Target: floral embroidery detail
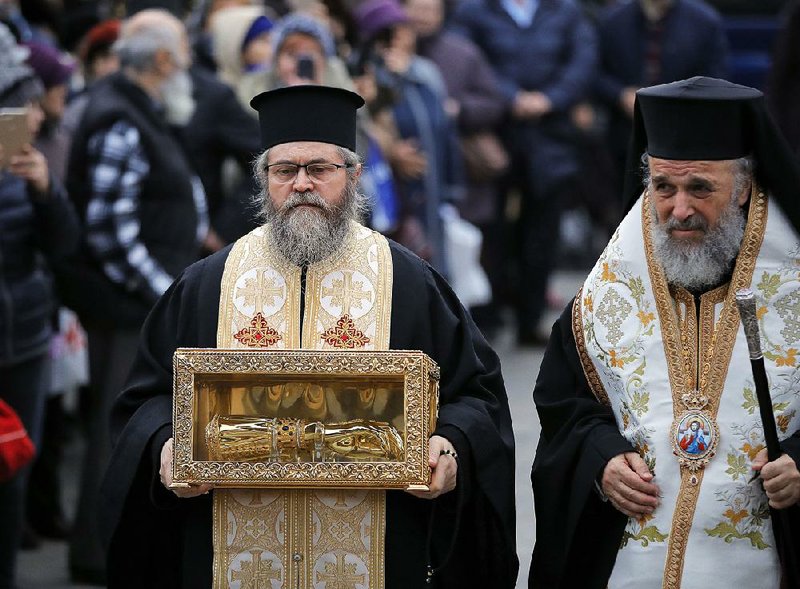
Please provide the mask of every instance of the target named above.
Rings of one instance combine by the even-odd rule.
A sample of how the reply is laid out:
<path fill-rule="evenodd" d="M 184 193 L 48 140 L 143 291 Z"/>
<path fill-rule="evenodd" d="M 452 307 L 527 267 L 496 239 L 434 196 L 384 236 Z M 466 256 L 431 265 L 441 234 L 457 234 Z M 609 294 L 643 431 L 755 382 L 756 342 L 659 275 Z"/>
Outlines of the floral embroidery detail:
<path fill-rule="evenodd" d="M 364 346 L 371 341 L 365 334 L 357 329 L 353 321 L 348 314 L 344 314 L 337 322 L 336 326 L 329 329 L 322 333 L 320 337 L 327 343 L 336 348 L 342 348 L 351 349 Z"/>
<path fill-rule="evenodd" d="M 727 455 L 727 461 L 728 467 L 725 472 L 731 476 L 734 480 L 738 480 L 740 477 L 744 478 L 748 472 L 746 457 L 741 454 L 731 453 Z"/>
<path fill-rule="evenodd" d="M 602 270 L 601 280 L 612 282 L 616 282 L 617 278 L 613 271 L 610 270 L 608 262 L 603 262 L 602 267 L 603 265 L 603 272 Z"/>
<path fill-rule="evenodd" d="M 762 533 L 762 526 L 770 517 L 767 503 L 759 498 L 752 487 L 744 485 L 733 491 L 728 490 L 715 493 L 717 500 L 722 502 L 728 507 L 722 514 L 725 519 L 721 521 L 713 528 L 704 530 L 710 537 L 717 537 L 728 543 L 738 540 L 749 540 L 751 546 L 760 550 L 770 548 L 770 544 L 766 542 Z"/>
<path fill-rule="evenodd" d="M 247 346 L 252 347 L 265 348 L 275 344 L 283 337 L 274 329 L 270 327 L 260 311 L 252 318 L 250 327 L 242 329 L 233 336 L 236 340 Z"/>
<path fill-rule="evenodd" d="M 625 547 L 631 540 L 640 543 L 642 547 L 648 546 L 651 542 L 656 543 L 662 543 L 666 540 L 668 536 L 662 533 L 653 525 L 647 526 L 647 522 L 654 518 L 653 514 L 645 514 L 639 518 L 630 518 L 626 529 L 623 535 L 620 548 Z"/>
<path fill-rule="evenodd" d="M 752 547 L 762 550 L 770 547 L 765 538 L 765 525 L 769 520 L 769 510 L 766 496 L 759 486 L 747 484 L 751 472 L 750 465 L 756 454 L 764 448 L 762 428 L 756 419 L 745 425 L 733 423 L 730 432 L 739 443 L 739 447 L 731 446 L 727 456 L 728 467 L 725 471 L 731 478 L 733 483 L 724 487 L 715 493 L 716 500 L 723 504 L 724 509 L 721 513 L 722 519 L 712 528 L 704 529 L 708 536 L 720 538 L 728 543 L 738 540 L 748 540 Z M 745 389 L 744 395 L 747 399 L 748 393 L 749 389 Z M 742 406 L 747 408 L 748 401 Z"/>
<path fill-rule="evenodd" d="M 764 444 L 758 444 L 752 445 L 749 443 L 745 443 L 742 447 L 742 451 L 748 456 L 751 461 L 755 459 L 756 455 L 765 447 Z"/>
<path fill-rule="evenodd" d="M 786 351 L 786 355 L 777 357 L 775 360 L 777 366 L 796 366 L 796 357 L 797 351 L 795 348 L 791 348 Z"/>
<path fill-rule="evenodd" d="M 625 359 L 617 356 L 616 350 L 611 349 L 609 353 L 609 362 L 612 367 L 619 367 L 619 368 L 623 367 L 625 363 Z"/>
<path fill-rule="evenodd" d="M 728 509 L 723 515 L 729 519 L 735 525 L 737 524 L 746 517 L 748 513 L 746 510 L 742 510 L 735 512 L 731 509 Z"/>
<path fill-rule="evenodd" d="M 794 246 L 788 253 L 789 260 L 779 267 L 775 273 L 763 272 L 757 285 L 758 307 L 757 315 L 760 325 L 762 351 L 766 360 L 772 362 L 777 370 L 770 378 L 770 388 L 773 400 L 773 407 L 779 431 L 785 434 L 797 429 L 796 391 L 800 377 L 800 350 L 795 346 L 800 337 L 800 292 L 797 288 L 797 282 L 800 278 L 797 274 L 797 268 L 800 263 L 800 246 Z M 757 413 L 758 404 L 752 386 L 745 389 L 745 403 L 743 407 L 752 415 Z M 780 320 L 773 316 L 769 325 L 771 313 L 773 309 Z M 774 323 L 782 326 L 779 330 Z"/>
<path fill-rule="evenodd" d="M 652 430 L 642 426 L 641 420 L 649 411 L 650 394 L 643 383 L 647 360 L 642 353 L 645 340 L 653 334 L 657 324 L 655 310 L 648 298 L 643 279 L 629 271 L 619 260 L 623 258 L 616 239 L 612 238 L 600 261 L 600 271 L 594 282 L 588 286 L 582 298 L 586 341 L 595 344 L 600 373 L 613 374 L 619 369 L 626 369 L 629 375 L 619 384 L 620 404 L 616 414 L 624 436 L 638 450 L 650 469 L 654 471 L 656 462 L 653 445 L 651 441 Z M 605 332 L 602 336 L 595 331 L 599 328 L 604 328 Z M 608 348 L 600 345 L 600 340 L 606 340 Z M 632 317 L 638 318 L 635 322 L 629 322 Z"/>
<path fill-rule="evenodd" d="M 640 310 L 637 314 L 637 316 L 645 327 L 648 326 L 651 321 L 654 321 L 655 317 L 654 313 L 646 313 Z"/>
<path fill-rule="evenodd" d="M 786 433 L 788 429 L 791 420 L 796 414 L 796 410 L 792 410 L 791 412 L 779 415 L 776 420 L 778 428 L 780 429 L 782 433 Z"/>
<path fill-rule="evenodd" d="M 754 412 L 758 407 L 758 403 L 753 389 L 749 388 L 744 388 L 743 393 L 744 403 L 742 403 L 742 408 L 746 410 L 751 416 Z"/>

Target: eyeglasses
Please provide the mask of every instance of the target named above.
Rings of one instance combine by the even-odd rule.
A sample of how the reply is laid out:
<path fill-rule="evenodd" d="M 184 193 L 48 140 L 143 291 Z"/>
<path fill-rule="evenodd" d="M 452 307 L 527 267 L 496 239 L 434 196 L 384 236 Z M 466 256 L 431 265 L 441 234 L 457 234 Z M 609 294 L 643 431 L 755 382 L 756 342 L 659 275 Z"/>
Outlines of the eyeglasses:
<path fill-rule="evenodd" d="M 267 166 L 269 178 L 280 184 L 284 184 L 294 181 L 298 174 L 300 169 L 304 168 L 308 176 L 313 180 L 317 182 L 324 183 L 332 180 L 339 169 L 353 167 L 348 164 L 324 163 L 297 164 L 289 163 L 276 163 Z"/>

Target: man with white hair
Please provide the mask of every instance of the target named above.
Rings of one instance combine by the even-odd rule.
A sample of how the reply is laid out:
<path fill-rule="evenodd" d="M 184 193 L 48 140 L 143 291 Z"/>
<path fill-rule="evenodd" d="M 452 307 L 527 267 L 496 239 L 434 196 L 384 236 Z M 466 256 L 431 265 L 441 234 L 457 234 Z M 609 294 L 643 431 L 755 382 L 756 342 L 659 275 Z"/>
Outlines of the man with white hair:
<path fill-rule="evenodd" d="M 313 588 L 352 587 L 399 589 L 418 587 L 511 589 L 516 579 L 513 436 L 509 411 L 498 359 L 443 278 L 412 253 L 359 223 L 366 199 L 356 188 L 362 167 L 355 150 L 356 110 L 365 103 L 358 95 L 339 88 L 304 85 L 264 92 L 250 102 L 259 112 L 263 152 L 255 164 L 266 223 L 231 245 L 187 269 L 155 306 L 142 331 L 142 343 L 128 381 L 112 413 L 112 431 L 118 437 L 103 489 L 103 520 L 110 536 L 109 580 L 112 587 L 255 587 L 269 579 L 273 586 Z M 172 356 L 177 347 L 339 351 L 396 349 L 424 351 L 441 367 L 438 418 L 429 442 L 430 491 L 367 491 L 362 489 L 260 490 L 256 499 L 248 490 L 212 489 L 207 484 L 172 490 Z M 321 420 L 337 414 L 326 396 Z M 379 403 L 365 398 L 365 408 Z M 300 405 L 313 403 L 304 395 Z"/>
<path fill-rule="evenodd" d="M 769 589 L 797 586 L 796 553 L 789 553 L 787 529 L 797 536 L 800 493 L 800 362 L 797 358 L 800 285 L 800 172 L 792 154 L 768 116 L 760 91 L 717 79 L 698 77 L 637 91 L 626 195 L 633 204 L 581 289 L 554 327 L 533 394 L 543 429 L 532 472 L 537 532 L 528 586 L 539 589 L 656 587 L 690 589 L 712 586 Z M 782 455 L 768 462 L 764 430 L 747 344 L 735 301 L 736 292 L 746 287 L 754 290 L 771 398 Z"/>
<path fill-rule="evenodd" d="M 62 273 L 61 288 L 66 303 L 75 308 L 89 335 L 91 386 L 89 436 L 78 512 L 70 554 L 71 573 L 76 580 L 102 581 L 105 567 L 95 520 L 98 485 L 111 447 L 106 428 L 111 404 L 121 388 L 137 346 L 138 334 L 147 312 L 183 269 L 195 260 L 208 228 L 204 193 L 169 125 L 186 124 L 194 109 L 188 73 L 190 62 L 187 38 L 182 23 L 167 11 L 155 9 L 139 12 L 124 22 L 115 49 L 122 69 L 92 87 L 88 105 L 74 137 L 68 173 L 68 189 L 79 210 L 85 230 L 80 256 Z"/>

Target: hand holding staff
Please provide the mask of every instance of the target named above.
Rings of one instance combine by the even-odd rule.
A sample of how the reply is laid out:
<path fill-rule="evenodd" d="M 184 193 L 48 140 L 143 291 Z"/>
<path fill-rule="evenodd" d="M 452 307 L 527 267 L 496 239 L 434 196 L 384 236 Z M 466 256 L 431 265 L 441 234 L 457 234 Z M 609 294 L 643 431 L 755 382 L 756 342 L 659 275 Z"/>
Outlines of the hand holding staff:
<path fill-rule="evenodd" d="M 782 454 L 779 442 L 767 377 L 761 348 L 754 293 L 749 289 L 743 289 L 736 292 L 736 300 L 748 345 L 756 392 L 763 427 L 768 459 L 772 462 L 779 459 Z M 798 513 L 796 506 L 789 509 L 770 509 L 777 549 L 782 567 L 782 587 L 800 587 L 800 548 L 794 540 L 793 533 L 797 528 Z"/>

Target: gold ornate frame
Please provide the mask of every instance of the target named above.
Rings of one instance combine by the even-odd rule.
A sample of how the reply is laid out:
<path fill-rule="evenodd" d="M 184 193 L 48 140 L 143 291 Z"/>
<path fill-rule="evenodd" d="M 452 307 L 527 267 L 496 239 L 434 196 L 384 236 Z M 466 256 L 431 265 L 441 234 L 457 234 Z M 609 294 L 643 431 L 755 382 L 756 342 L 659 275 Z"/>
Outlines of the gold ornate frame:
<path fill-rule="evenodd" d="M 428 489 L 430 470 L 428 464 L 429 438 L 434 429 L 438 412 L 439 367 L 421 351 L 352 351 L 262 350 L 179 348 L 173 357 L 174 375 L 173 418 L 174 432 L 173 487 L 184 487 L 190 484 L 210 483 L 220 487 L 296 488 L 343 487 L 381 489 Z M 405 426 L 405 460 L 390 462 L 247 462 L 196 460 L 193 448 L 195 438 L 197 381 L 209 375 L 218 376 L 233 375 L 253 375 L 255 384 L 258 376 L 295 378 L 299 376 L 318 377 L 322 381 L 340 376 L 352 377 L 402 377 Z"/>

